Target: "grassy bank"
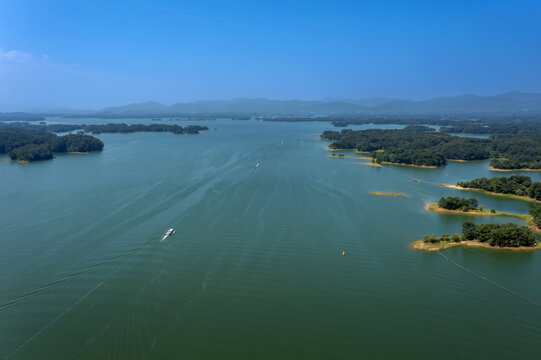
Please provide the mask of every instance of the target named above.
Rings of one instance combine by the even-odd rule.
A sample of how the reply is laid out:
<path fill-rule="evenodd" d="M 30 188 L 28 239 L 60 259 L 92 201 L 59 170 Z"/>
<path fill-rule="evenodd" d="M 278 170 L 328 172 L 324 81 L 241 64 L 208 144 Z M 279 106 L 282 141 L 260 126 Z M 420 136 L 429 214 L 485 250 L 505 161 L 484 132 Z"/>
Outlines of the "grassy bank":
<path fill-rule="evenodd" d="M 362 165 L 370 166 L 375 167 L 384 167 L 381 164 L 369 162 L 367 163 L 354 162 L 353 164 Z"/>
<path fill-rule="evenodd" d="M 541 169 L 500 169 L 490 166 L 489 169 L 490 171 L 501 172 L 513 172 L 520 171 L 533 172 L 537 172 L 541 171 Z"/>
<path fill-rule="evenodd" d="M 512 217 L 520 219 L 526 222 L 529 227 L 536 233 L 541 233 L 541 229 L 539 229 L 535 223 L 532 215 L 516 214 L 500 212 L 494 212 L 494 213 L 489 210 L 476 210 L 472 211 L 450 210 L 441 208 L 435 203 L 427 204 L 426 209 L 428 211 L 440 214 L 468 215 L 475 216 L 495 216 Z"/>
<path fill-rule="evenodd" d="M 483 209 L 485 210 L 460 211 L 462 210 L 450 210 L 439 207 L 437 203 L 433 203 L 431 204 L 427 204 L 426 209 L 431 212 L 442 214 L 456 214 L 461 215 L 484 216 L 499 216 L 514 217 L 526 221 L 532 216 L 530 215 L 525 215 L 508 213 L 500 212 L 492 212 L 489 210 Z"/>
<path fill-rule="evenodd" d="M 332 152 L 353 152 L 359 154 L 370 154 L 370 152 L 364 151 L 359 151 L 355 149 L 336 149 L 328 147 L 326 150 Z"/>
<path fill-rule="evenodd" d="M 373 192 L 368 193 L 371 195 L 377 196 L 392 197 L 403 198 L 407 198 L 407 196 L 406 195 L 398 194 L 389 193 Z"/>
<path fill-rule="evenodd" d="M 435 169 L 438 167 L 436 166 L 418 165 L 402 163 L 383 162 L 380 162 L 385 165 L 403 166 L 420 168 Z"/>
<path fill-rule="evenodd" d="M 327 155 L 327 157 L 334 158 L 341 158 L 339 159 L 346 158 L 352 158 L 359 159 L 372 160 L 372 158 L 371 157 L 361 156 L 356 156 L 337 154 L 330 154 L 332 155 Z"/>
<path fill-rule="evenodd" d="M 430 252 L 434 252 L 441 251 L 453 248 L 462 247 L 467 247 L 482 248 L 494 250 L 515 251 L 536 251 L 541 249 L 541 243 L 537 240 L 537 246 L 533 247 L 508 247 L 492 246 L 487 243 L 483 243 L 476 241 L 465 241 L 455 242 L 449 241 L 437 243 L 426 243 L 422 240 L 418 240 L 411 245 L 411 248 L 420 251 Z"/>
<path fill-rule="evenodd" d="M 488 195 L 501 197 L 505 198 L 525 201 L 538 203 L 541 202 L 532 198 L 526 196 L 522 196 L 511 194 L 506 194 L 490 192 L 485 190 L 472 188 L 466 188 L 455 185 L 445 184 L 440 184 L 441 186 L 458 190 L 476 192 Z"/>

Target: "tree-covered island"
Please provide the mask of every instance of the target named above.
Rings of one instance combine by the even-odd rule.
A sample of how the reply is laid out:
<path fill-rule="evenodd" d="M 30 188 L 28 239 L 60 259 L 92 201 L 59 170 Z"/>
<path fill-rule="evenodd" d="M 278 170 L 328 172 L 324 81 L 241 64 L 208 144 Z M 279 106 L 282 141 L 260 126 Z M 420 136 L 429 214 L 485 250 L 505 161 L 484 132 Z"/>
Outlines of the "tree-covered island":
<path fill-rule="evenodd" d="M 369 153 L 379 164 L 386 163 L 434 167 L 443 166 L 450 160 L 491 160 L 491 166 L 496 169 L 541 169 L 541 142 L 539 136 L 529 135 L 502 135 L 492 136 L 486 139 L 476 138 L 459 137 L 440 132 L 427 131 L 417 126 L 409 129 L 395 130 L 383 130 L 379 129 L 359 130 L 344 129 L 340 131 L 324 131 L 319 138 L 334 142 L 329 145 L 329 149 L 340 150 L 355 150 Z"/>
<path fill-rule="evenodd" d="M 417 250 L 433 252 L 461 246 L 470 247 L 482 247 L 492 249 L 531 250 L 537 250 L 541 248 L 535 234 L 530 228 L 510 223 L 506 224 L 486 224 L 476 225 L 470 221 L 463 223 L 463 234 L 460 235 L 456 233 L 451 235 L 445 234 L 441 236 L 429 235 L 425 235 L 422 240 L 417 241 L 412 244 L 412 247 Z"/>
<path fill-rule="evenodd" d="M 13 128 L 0 128 L 0 154 L 8 154 L 11 159 L 22 162 L 31 162 L 35 161 L 48 160 L 53 158 L 53 153 L 84 152 L 101 151 L 104 145 L 102 141 L 90 135 L 78 134 L 72 134 L 61 136 L 45 131 Z"/>
<path fill-rule="evenodd" d="M 53 159 L 53 153 L 84 153 L 103 150 L 104 144 L 100 139 L 84 133 L 96 134 L 107 133 L 161 132 L 169 132 L 175 134 L 197 134 L 203 130 L 208 130 L 207 126 L 192 125 L 186 126 L 154 124 L 148 125 L 138 124 L 130 125 L 124 124 L 84 125 L 55 124 L 51 125 L 31 125 L 27 123 L 15 123 L 7 125 L 0 124 L 0 154 L 8 154 L 11 160 L 23 162 L 30 162 Z M 70 131 L 78 131 L 78 133 L 59 136 L 54 133 L 72 132 Z"/>
<path fill-rule="evenodd" d="M 495 177 L 490 179 L 484 178 L 477 178 L 470 181 L 463 181 L 459 182 L 455 185 L 442 184 L 442 186 L 463 190 L 476 191 L 491 195 L 503 196 L 520 200 L 535 201 L 541 201 L 541 182 L 533 182 L 529 176 L 517 175 L 507 177 Z"/>
<path fill-rule="evenodd" d="M 515 214 L 496 211 L 494 208 L 490 209 L 484 209 L 484 206 L 479 204 L 478 200 L 474 198 L 462 198 L 449 196 L 447 197 L 442 197 L 437 203 L 427 204 L 426 209 L 431 212 L 442 214 L 468 215 L 479 216 L 501 216 L 518 218 L 527 222 L 532 225 L 532 215 Z"/>

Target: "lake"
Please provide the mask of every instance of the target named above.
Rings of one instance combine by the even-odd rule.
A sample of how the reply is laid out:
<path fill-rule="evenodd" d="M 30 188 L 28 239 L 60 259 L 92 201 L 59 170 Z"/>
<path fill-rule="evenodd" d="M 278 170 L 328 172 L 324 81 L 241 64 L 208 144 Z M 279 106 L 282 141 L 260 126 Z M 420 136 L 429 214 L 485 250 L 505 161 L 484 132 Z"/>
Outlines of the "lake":
<path fill-rule="evenodd" d="M 315 140 L 323 130 L 333 129 L 329 124 L 218 120 L 168 123 L 208 125 L 210 130 L 197 135 L 175 135 L 162 133 L 97 135 L 106 144 L 103 153 L 57 156 L 54 160 L 24 165 L 0 161 L 0 359 L 152 359 L 177 358 L 200 359 L 361 358 L 374 359 L 538 359 L 541 351 L 541 252 L 512 252 L 462 248 L 445 251 L 445 256 L 411 250 L 410 244 L 424 235 L 460 232 L 463 221 L 524 224 L 519 219 L 471 217 L 428 213 L 423 206 L 446 195 L 475 196 L 485 207 L 513 213 L 528 213 L 530 203 L 443 188 L 438 184 L 510 174 L 489 172 L 487 161 L 453 163 L 438 169 L 391 166 L 380 168 L 352 164 L 360 159 L 328 159 L 327 142 Z M 369 192 L 404 193 L 408 198 L 374 197 Z M 61 119 L 73 123 L 102 123 L 119 121 L 91 119 Z M 162 242 L 162 236 L 170 226 L 178 232 Z M 523 173 L 540 182 L 540 173 Z M 152 123 L 135 119 L 122 122 Z"/>

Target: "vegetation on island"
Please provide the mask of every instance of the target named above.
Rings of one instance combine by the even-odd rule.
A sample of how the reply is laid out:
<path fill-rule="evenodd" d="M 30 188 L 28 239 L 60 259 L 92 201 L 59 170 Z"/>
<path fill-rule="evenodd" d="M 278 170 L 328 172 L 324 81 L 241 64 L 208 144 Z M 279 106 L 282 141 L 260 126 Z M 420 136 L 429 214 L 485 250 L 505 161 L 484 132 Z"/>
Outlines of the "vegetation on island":
<path fill-rule="evenodd" d="M 530 198 L 536 200 L 541 201 L 541 182 L 533 182 L 529 176 L 516 175 L 508 177 L 495 177 L 490 179 L 484 178 L 477 178 L 470 181 L 457 182 L 457 186 L 461 188 L 479 190 L 483 190 L 490 193 L 503 194 L 507 194 Z"/>
<path fill-rule="evenodd" d="M 197 134 L 203 130 L 208 130 L 207 126 L 192 125 L 186 126 L 154 124 L 148 125 L 139 124 L 131 125 L 124 124 L 84 125 L 55 124 L 51 125 L 33 125 L 23 122 L 16 122 L 8 124 L 0 124 L 0 154 L 8 154 L 11 159 L 24 162 L 29 162 L 52 159 L 54 153 L 67 153 L 101 151 L 104 145 L 100 139 L 84 133 L 98 134 L 103 133 L 128 133 L 148 131 L 153 132 L 170 132 L 174 134 Z M 68 132 L 79 130 L 77 134 L 70 134 L 59 136 L 53 133 Z"/>
<path fill-rule="evenodd" d="M 201 131 L 208 130 L 209 127 L 197 125 L 189 125 L 184 127 L 177 125 L 155 124 L 146 125 L 144 124 L 134 124 L 130 125 L 123 123 L 113 123 L 97 125 L 77 124 L 78 125 L 70 124 L 34 125 L 23 122 L 16 122 L 5 125 L 0 125 L 0 128 L 16 128 L 30 130 L 38 130 L 46 132 L 59 133 L 65 132 L 80 131 L 96 134 L 105 133 L 124 133 L 147 132 L 169 132 L 175 134 L 197 134 Z"/>
<path fill-rule="evenodd" d="M 138 124 L 129 125 L 122 123 L 110 123 L 112 124 L 98 125 L 83 125 L 82 128 L 85 132 L 96 134 L 105 133 L 123 133 L 146 132 L 169 132 L 175 134 L 197 134 L 201 131 L 208 130 L 209 127 L 197 125 L 189 125 L 185 127 L 177 125 L 151 124 L 150 125 Z"/>
<path fill-rule="evenodd" d="M 340 132 L 332 131 L 324 131 L 321 136 L 322 139 L 334 141 L 329 147 L 335 149 L 355 149 L 359 151 L 368 151 L 379 164 L 385 162 L 392 163 L 423 166 L 441 166 L 446 164 L 448 159 L 479 160 L 489 158 L 488 145 L 490 141 L 486 139 L 477 139 L 457 137 L 439 133 L 426 131 L 394 130 L 361 130 L 357 131 L 345 129 Z"/>
<path fill-rule="evenodd" d="M 537 204 L 538 205 L 535 205 L 530 208 L 530 214 L 532 218 L 532 222 L 535 226 L 537 229 L 541 229 L 541 205 Z"/>
<path fill-rule="evenodd" d="M 413 245 L 413 249 L 428 251 L 437 251 L 459 246 L 480 246 L 490 248 L 513 248 L 534 250 L 539 248 L 534 232 L 529 228 L 525 226 L 520 226 L 511 223 L 505 224 L 486 224 L 476 225 L 470 221 L 463 223 L 463 235 L 455 234 L 450 235 L 446 234 L 441 236 L 429 235 L 425 235 L 422 240 L 417 241 Z"/>
<path fill-rule="evenodd" d="M 29 130 L 14 128 L 0 128 L 0 154 L 7 154 L 13 160 L 29 162 L 52 159 L 54 153 L 78 152 L 101 151 L 104 145 L 102 141 L 90 135 L 76 134 L 72 134 L 61 136 L 48 132 L 37 130 Z"/>
<path fill-rule="evenodd" d="M 329 147 L 333 149 L 353 149 L 370 152 L 372 157 L 379 163 L 407 164 L 421 166 L 441 166 L 446 164 L 448 160 L 480 160 L 491 159 L 491 166 L 498 169 L 541 169 L 541 143 L 539 136 L 527 135 L 503 135 L 493 136 L 487 139 L 461 137 L 453 136 L 439 132 L 411 130 L 407 128 L 400 130 L 383 130 L 379 129 L 365 130 L 358 130 L 344 129 L 340 131 L 325 131 L 320 135 L 321 139 L 334 141 Z"/>
<path fill-rule="evenodd" d="M 478 200 L 474 198 L 469 198 L 469 199 L 450 196 L 445 198 L 441 197 L 437 204 L 439 208 L 450 210 L 458 210 L 466 212 L 474 210 L 478 210 Z"/>
<path fill-rule="evenodd" d="M 470 122 L 471 121 L 458 122 L 452 126 L 441 127 L 439 132 L 454 133 L 486 135 L 537 135 L 541 134 L 541 123 L 536 119 L 531 119 L 525 118 L 525 119 L 500 121 L 496 121 Z"/>

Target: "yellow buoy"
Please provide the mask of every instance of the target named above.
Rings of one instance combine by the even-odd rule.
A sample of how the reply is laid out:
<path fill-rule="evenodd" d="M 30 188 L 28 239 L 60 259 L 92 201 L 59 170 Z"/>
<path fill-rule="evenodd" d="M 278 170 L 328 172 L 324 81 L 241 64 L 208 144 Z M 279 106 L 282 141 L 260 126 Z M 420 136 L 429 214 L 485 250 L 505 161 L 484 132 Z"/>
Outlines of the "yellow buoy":
<path fill-rule="evenodd" d="M 343 251 L 342 254 L 342 256 L 345 256 L 345 251 Z"/>

